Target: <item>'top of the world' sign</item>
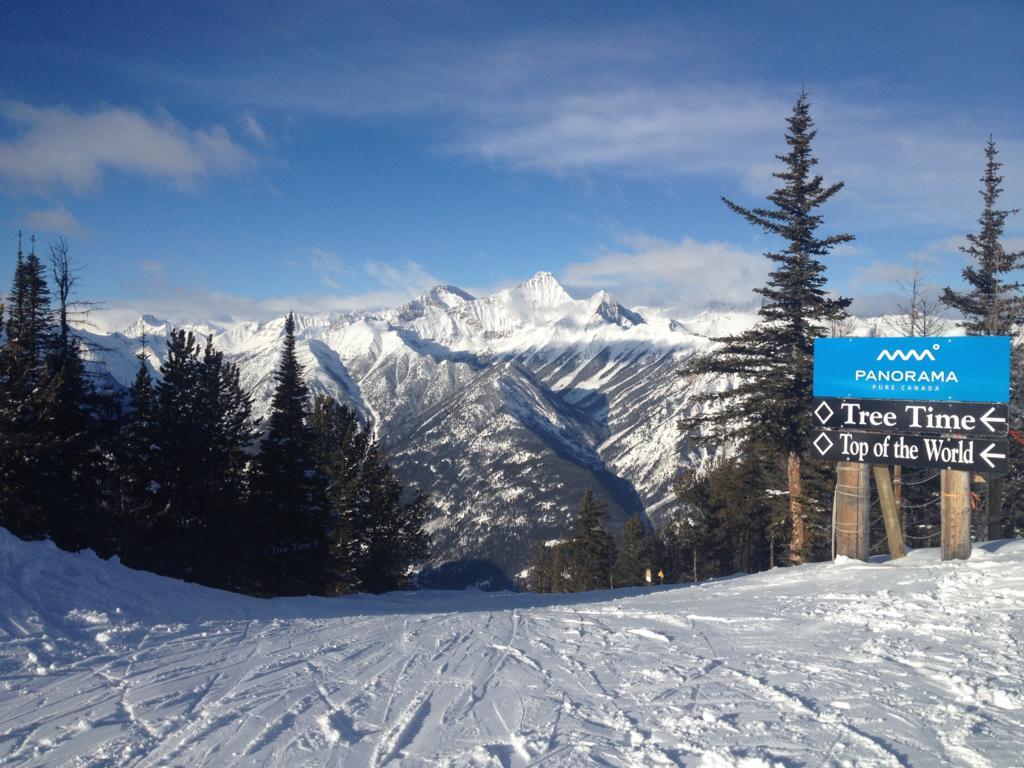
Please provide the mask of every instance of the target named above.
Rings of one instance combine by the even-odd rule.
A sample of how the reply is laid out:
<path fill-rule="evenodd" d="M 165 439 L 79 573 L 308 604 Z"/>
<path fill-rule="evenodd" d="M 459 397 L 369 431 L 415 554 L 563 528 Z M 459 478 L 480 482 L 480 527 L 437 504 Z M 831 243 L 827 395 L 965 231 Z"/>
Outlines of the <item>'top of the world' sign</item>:
<path fill-rule="evenodd" d="M 973 336 L 967 337 L 853 338 L 815 339 L 813 393 L 817 397 L 1005 403 L 1009 398 L 1010 376 L 1010 338 L 1005 336 Z"/>

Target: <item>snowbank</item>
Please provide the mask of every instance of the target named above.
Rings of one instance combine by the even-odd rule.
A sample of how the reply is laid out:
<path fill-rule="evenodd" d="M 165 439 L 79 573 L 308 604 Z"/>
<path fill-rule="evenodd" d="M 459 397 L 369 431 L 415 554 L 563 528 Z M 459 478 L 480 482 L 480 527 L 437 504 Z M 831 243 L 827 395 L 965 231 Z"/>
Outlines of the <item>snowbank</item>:
<path fill-rule="evenodd" d="M 933 550 L 918 550 L 900 562 L 819 564 L 688 587 L 638 589 L 567 596 L 427 592 L 355 598 L 255 600 L 141 573 L 91 555 L 62 553 L 47 542 L 20 543 L 0 528 L 0 765 L 127 765 L 450 766 L 603 765 L 781 766 L 1020 765 L 1024 748 L 1024 541 L 978 546 L 967 563 L 941 563 Z"/>

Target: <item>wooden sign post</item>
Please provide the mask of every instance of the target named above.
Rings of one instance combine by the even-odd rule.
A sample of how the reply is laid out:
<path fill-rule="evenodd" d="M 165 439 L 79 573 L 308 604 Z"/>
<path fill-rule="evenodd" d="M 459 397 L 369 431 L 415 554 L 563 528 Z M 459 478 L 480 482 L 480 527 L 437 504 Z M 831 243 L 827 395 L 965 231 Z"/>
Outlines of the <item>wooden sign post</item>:
<path fill-rule="evenodd" d="M 906 555 L 903 533 L 889 469 L 888 465 L 874 465 L 873 470 L 885 527 L 890 553 L 894 560 Z"/>
<path fill-rule="evenodd" d="M 867 561 L 870 550 L 870 482 L 869 465 L 852 462 L 838 462 L 837 467 L 836 512 L 836 554 Z"/>
<path fill-rule="evenodd" d="M 941 560 L 969 559 L 971 554 L 970 532 L 971 528 L 970 472 L 958 470 L 941 470 Z"/>

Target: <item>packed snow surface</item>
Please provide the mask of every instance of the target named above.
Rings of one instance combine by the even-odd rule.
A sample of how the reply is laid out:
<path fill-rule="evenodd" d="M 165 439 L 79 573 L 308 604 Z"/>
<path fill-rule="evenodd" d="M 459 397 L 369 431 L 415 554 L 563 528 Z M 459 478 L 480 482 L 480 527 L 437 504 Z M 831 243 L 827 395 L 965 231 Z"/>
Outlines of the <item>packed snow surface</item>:
<path fill-rule="evenodd" d="M 919 550 L 900 562 L 818 564 L 689 586 L 553 595 L 424 592 L 341 598 L 250 599 L 146 574 L 86 554 L 66 555 L 47 543 L 20 543 L 0 528 L 0 764 L 16 766 L 210 766 L 243 765 L 316 766 L 744 766 L 1021 766 L 1024 757 L 1024 541 L 977 546 L 968 562 L 940 563 L 934 550 Z"/>

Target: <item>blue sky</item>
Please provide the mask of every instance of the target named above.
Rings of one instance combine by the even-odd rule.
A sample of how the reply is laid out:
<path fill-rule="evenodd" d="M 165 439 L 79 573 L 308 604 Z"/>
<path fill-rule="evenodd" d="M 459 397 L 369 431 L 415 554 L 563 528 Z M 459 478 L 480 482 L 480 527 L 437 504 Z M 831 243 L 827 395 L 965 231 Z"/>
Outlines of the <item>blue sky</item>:
<path fill-rule="evenodd" d="M 936 286 L 958 281 L 963 261 L 955 246 L 977 225 L 984 142 L 993 133 L 1005 162 L 1004 207 L 1024 207 L 1024 2 L 540 3 L 47 3 L 7 3 L 0 33 L 0 227 L 9 245 L 0 250 L 0 285 L 11 279 L 16 230 L 35 231 L 44 244 L 63 231 L 82 265 L 81 294 L 111 307 L 101 322 L 115 327 L 143 310 L 174 320 L 264 318 L 286 312 L 391 306 L 440 281 L 484 292 L 550 269 L 577 296 L 605 287 L 623 303 L 686 309 L 713 301 L 747 302 L 768 268 L 761 252 L 776 245 L 724 208 L 720 195 L 754 206 L 771 190 L 787 116 L 801 87 L 807 87 L 819 133 L 816 148 L 823 176 L 848 185 L 825 210 L 826 231 L 850 231 L 857 241 L 829 259 L 830 284 L 868 314 L 894 306 L 893 286 L 918 259 Z M 1011 245 L 1024 244 L 1024 216 L 1017 216 L 1006 233 Z"/>

